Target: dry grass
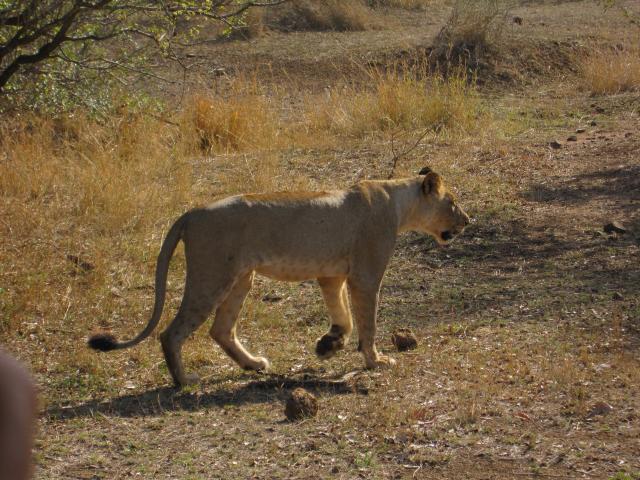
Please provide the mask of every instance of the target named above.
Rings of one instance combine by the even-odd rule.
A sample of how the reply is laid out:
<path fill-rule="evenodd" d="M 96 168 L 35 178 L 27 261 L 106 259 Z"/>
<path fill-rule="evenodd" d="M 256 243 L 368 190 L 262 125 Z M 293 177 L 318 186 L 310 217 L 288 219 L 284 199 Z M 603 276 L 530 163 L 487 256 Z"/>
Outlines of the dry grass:
<path fill-rule="evenodd" d="M 4 198 L 11 198 L 16 202 L 14 214 L 19 215 L 46 207 L 46 216 L 51 219 L 74 218 L 72 223 L 107 233 L 146 229 L 150 220 L 143 211 L 161 209 L 170 205 L 183 204 L 188 193 L 188 169 L 176 153 L 176 133 L 172 127 L 163 127 L 158 121 L 136 114 L 125 114 L 100 123 L 80 114 L 55 120 L 34 116 L 13 119 L 2 124 L 1 145 L 5 157 L 1 163 L 0 190 Z M 145 188 L 138 188 L 142 178 L 146 182 Z M 172 188 L 166 189 L 160 187 L 171 183 Z"/>
<path fill-rule="evenodd" d="M 246 93 L 228 98 L 217 96 L 196 95 L 190 98 L 185 109 L 182 113 L 181 123 L 186 145 L 190 151 L 203 153 L 224 152 L 265 148 L 273 144 L 278 132 L 276 113 L 265 96 L 257 94 Z"/>
<path fill-rule="evenodd" d="M 583 86 L 593 95 L 613 94 L 628 91 L 636 91 L 640 89 L 640 52 L 636 49 L 616 50 L 597 51 L 584 59 L 581 70 Z"/>
<path fill-rule="evenodd" d="M 490 46 L 498 43 L 507 16 L 510 10 L 516 3 L 512 0 L 455 0 L 449 19 L 436 38 L 434 54 L 436 60 L 441 63 L 465 64 L 471 68 L 475 68 L 483 55 Z"/>
<path fill-rule="evenodd" d="M 436 3 L 436 0 L 368 0 L 368 4 L 375 8 L 378 7 L 382 7 L 401 8 L 411 10 L 425 10 Z"/>
<path fill-rule="evenodd" d="M 55 302 L 56 293 L 50 289 L 52 280 L 57 275 L 68 276 L 69 269 L 76 271 L 67 255 L 87 258 L 91 265 L 84 270 L 94 269 L 103 261 L 114 261 L 97 252 L 108 252 L 108 244 L 128 243 L 122 252 L 137 255 L 147 247 L 148 232 L 160 226 L 158 222 L 182 209 L 188 203 L 191 193 L 190 167 L 176 149 L 177 133 L 174 128 L 143 116 L 125 114 L 101 123 L 81 115 L 55 120 L 31 116 L 13 118 L 1 126 L 0 196 L 2 200 L 3 264 L 8 276 L 3 278 L 8 291 L 2 298 L 2 324 L 10 331 L 21 330 L 23 322 L 33 322 L 35 312 L 56 311 L 56 323 L 64 319 L 64 307 Z M 101 289 L 101 282 L 97 282 L 95 294 Z M 22 244 L 28 238 L 30 247 Z M 32 253 L 25 256 L 25 247 Z"/>
<path fill-rule="evenodd" d="M 313 0 L 300 0 L 269 9 L 251 10 L 245 19 L 246 26 L 241 31 L 250 37 L 255 36 L 268 30 L 276 30 L 289 32 L 300 31 L 360 31 L 375 28 L 380 25 L 380 20 L 375 12 L 369 8 L 364 0 L 329 0 L 325 1 Z"/>
<path fill-rule="evenodd" d="M 482 105 L 472 82 L 462 73 L 444 77 L 427 74 L 425 70 L 396 66 L 384 72 L 371 70 L 368 74 L 373 89 L 346 83 L 327 89 L 323 95 L 299 94 L 302 110 L 284 112 L 281 106 L 286 102 L 286 96 L 276 90 L 266 94 L 252 81 L 236 80 L 226 95 L 193 95 L 180 115 L 180 122 L 184 147 L 191 153 L 222 153 L 272 150 L 321 144 L 327 133 L 359 137 L 374 133 L 400 129 L 406 131 L 429 128 L 436 132 L 446 131 L 450 133 L 472 132 L 482 114 Z M 290 91 L 285 95 L 296 95 Z"/>
<path fill-rule="evenodd" d="M 327 91 L 324 97 L 317 100 L 315 110 L 311 108 L 310 122 L 313 128 L 326 129 L 334 133 L 356 136 L 364 136 L 373 132 L 401 129 L 408 130 L 431 128 L 435 133 L 447 128 L 451 132 L 472 130 L 476 126 L 480 110 L 480 103 L 473 87 L 464 75 L 454 75 L 447 78 L 436 76 L 416 76 L 414 72 L 404 73 L 396 68 L 386 72 L 374 72 L 370 74 L 374 87 L 370 90 L 363 90 L 350 86 L 335 87 Z"/>

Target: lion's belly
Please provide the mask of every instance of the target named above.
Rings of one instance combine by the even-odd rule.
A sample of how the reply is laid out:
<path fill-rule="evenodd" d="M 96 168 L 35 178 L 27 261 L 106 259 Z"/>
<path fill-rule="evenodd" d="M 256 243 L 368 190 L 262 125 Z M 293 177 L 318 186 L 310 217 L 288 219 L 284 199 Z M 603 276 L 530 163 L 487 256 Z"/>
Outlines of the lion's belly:
<path fill-rule="evenodd" d="M 322 277 L 346 276 L 348 272 L 348 263 L 345 258 L 344 260 L 321 262 L 306 261 L 302 260 L 296 261 L 289 260 L 269 261 L 265 261 L 255 268 L 256 273 L 278 280 L 287 281 L 302 281 Z"/>

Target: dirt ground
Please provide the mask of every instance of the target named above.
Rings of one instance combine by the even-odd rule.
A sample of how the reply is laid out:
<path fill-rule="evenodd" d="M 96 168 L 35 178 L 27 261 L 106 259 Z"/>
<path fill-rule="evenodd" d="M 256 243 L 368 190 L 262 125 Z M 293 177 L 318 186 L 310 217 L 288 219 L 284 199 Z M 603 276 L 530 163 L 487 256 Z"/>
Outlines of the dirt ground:
<path fill-rule="evenodd" d="M 83 370 L 65 371 L 45 365 L 59 354 L 43 350 L 37 335 L 64 336 L 59 349 L 84 349 L 85 336 L 96 326 L 90 318 L 66 331 L 47 329 L 46 325 L 7 340 L 10 349 L 32 366 L 41 389 L 42 411 L 36 448 L 37 479 L 179 478 L 184 479 L 312 478 L 437 479 L 583 478 L 628 480 L 640 478 L 640 113 L 639 92 L 593 97 L 576 86 L 577 60 L 597 45 L 610 46 L 640 35 L 618 11 L 604 11 L 594 2 L 530 2 L 513 12 L 524 20 L 522 25 L 508 25 L 504 50 L 488 59 L 479 82 L 481 98 L 506 125 L 512 117 L 519 127 L 487 142 L 435 140 L 421 143 L 402 160 L 402 172 L 416 172 L 426 164 L 442 174 L 474 221 L 454 244 L 444 249 L 416 233 L 400 237 L 381 290 L 378 346 L 399 361 L 394 370 L 366 371 L 354 340 L 338 356 L 321 363 L 312 352 L 328 321 L 318 287 L 313 283 L 287 284 L 259 278 L 242 315 L 241 337 L 251 350 L 271 359 L 274 370 L 267 374 L 244 373 L 208 338 L 205 327 L 184 348 L 186 362 L 203 377 L 203 384 L 180 391 L 171 388 L 157 340 L 151 339 L 132 350 L 101 355 L 88 351 L 80 355 L 98 363 L 98 375 Z M 195 58 L 199 63 L 185 89 L 213 88 L 225 78 L 206 74 L 222 68 L 228 76 L 260 71 L 275 89 L 286 79 L 302 90 L 322 91 L 335 75 L 355 75 L 354 61 L 379 64 L 425 51 L 449 14 L 447 5 L 428 11 L 392 11 L 386 28 L 374 31 L 274 33 L 253 40 L 201 45 Z M 353 140 L 340 147 L 281 152 L 292 174 L 308 175 L 320 186 L 344 187 L 362 178 L 385 178 L 389 171 L 390 145 L 386 139 Z M 135 305 L 135 315 L 114 320 L 117 333 L 138 331 L 152 306 L 155 244 L 150 245 L 141 284 L 112 293 L 124 311 Z M 299 422 L 286 422 L 283 411 L 288 392 L 300 385 L 319 397 L 319 415 Z M 225 155 L 194 159 L 194 172 L 204 194 L 215 189 L 215 171 L 224 169 Z M 408 326 L 418 336 L 418 349 L 399 354 L 391 344 L 391 332 Z M 180 302 L 182 266 L 178 261 L 171 275 L 165 323 Z M 602 226 L 613 221 L 622 223 L 626 233 L 605 233 Z M 178 102 L 182 94 L 178 88 L 170 93 Z M 640 2 L 627 2 L 628 8 L 640 8 Z"/>

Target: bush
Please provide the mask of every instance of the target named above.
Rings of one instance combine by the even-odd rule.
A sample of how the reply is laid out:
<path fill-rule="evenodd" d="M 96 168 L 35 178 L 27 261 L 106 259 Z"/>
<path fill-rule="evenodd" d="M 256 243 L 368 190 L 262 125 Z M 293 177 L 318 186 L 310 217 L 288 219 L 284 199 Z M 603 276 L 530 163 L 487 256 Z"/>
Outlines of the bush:
<path fill-rule="evenodd" d="M 455 0 L 452 12 L 447 22 L 438 34 L 434 43 L 433 59 L 441 65 L 464 65 L 471 69 L 477 68 L 484 53 L 493 45 L 497 43 L 504 25 L 504 21 L 514 4 L 513 0 Z"/>

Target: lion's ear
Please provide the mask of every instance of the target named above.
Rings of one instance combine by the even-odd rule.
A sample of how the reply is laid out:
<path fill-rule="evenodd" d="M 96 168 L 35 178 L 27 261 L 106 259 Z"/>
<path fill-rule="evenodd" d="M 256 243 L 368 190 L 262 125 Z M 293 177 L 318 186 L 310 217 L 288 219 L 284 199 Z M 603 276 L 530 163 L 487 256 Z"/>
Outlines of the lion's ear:
<path fill-rule="evenodd" d="M 418 174 L 419 175 L 426 175 L 432 171 L 430 167 L 425 166 L 425 167 L 422 168 Z"/>
<path fill-rule="evenodd" d="M 443 183 L 441 177 L 437 173 L 433 172 L 427 173 L 423 182 L 423 190 L 425 194 L 432 194 L 441 195 L 443 192 Z"/>

